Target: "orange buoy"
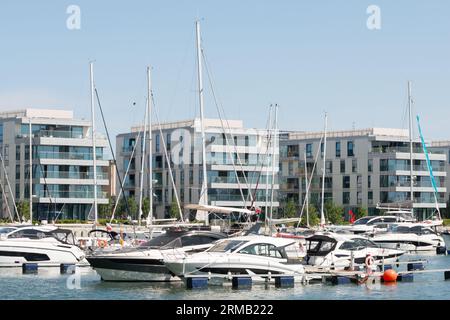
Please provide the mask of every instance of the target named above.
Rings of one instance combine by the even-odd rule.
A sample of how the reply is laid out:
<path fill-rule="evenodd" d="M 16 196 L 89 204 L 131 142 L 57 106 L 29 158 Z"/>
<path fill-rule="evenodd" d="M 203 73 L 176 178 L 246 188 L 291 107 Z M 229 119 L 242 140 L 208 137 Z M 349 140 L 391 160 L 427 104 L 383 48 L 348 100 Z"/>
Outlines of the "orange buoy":
<path fill-rule="evenodd" d="M 389 270 L 384 271 L 383 278 L 384 282 L 395 282 L 397 279 L 397 275 L 396 271 L 392 269 L 387 269 Z"/>

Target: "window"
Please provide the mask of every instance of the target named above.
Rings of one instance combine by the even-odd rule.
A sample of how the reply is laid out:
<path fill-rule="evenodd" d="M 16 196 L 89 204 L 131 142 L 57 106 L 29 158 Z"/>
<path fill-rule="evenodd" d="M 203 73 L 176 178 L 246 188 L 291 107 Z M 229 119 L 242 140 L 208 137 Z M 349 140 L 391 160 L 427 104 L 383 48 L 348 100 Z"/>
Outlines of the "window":
<path fill-rule="evenodd" d="M 379 169 L 381 172 L 386 171 L 388 171 L 389 167 L 388 169 L 388 159 L 380 159 L 379 165 Z"/>
<path fill-rule="evenodd" d="M 349 204 L 350 202 L 350 192 L 343 192 L 343 204 Z"/>
<path fill-rule="evenodd" d="M 321 151 L 321 156 L 323 159 L 324 153 L 324 143 L 322 142 L 320 147 Z"/>
<path fill-rule="evenodd" d="M 223 252 L 232 251 L 249 241 L 231 240 L 224 240 L 217 243 L 209 249 L 206 251 L 211 252 Z"/>
<path fill-rule="evenodd" d="M 306 144 L 306 157 L 308 158 L 312 158 L 312 144 Z"/>
<path fill-rule="evenodd" d="M 357 177 L 357 187 L 360 188 L 362 187 L 362 177 L 363 176 L 359 175 Z"/>
<path fill-rule="evenodd" d="M 346 167 L 345 160 L 341 160 L 340 165 L 340 171 L 341 173 L 345 173 L 346 169 Z"/>
<path fill-rule="evenodd" d="M 20 145 L 16 145 L 16 161 L 19 161 L 20 159 L 20 147 L 21 149 Z"/>
<path fill-rule="evenodd" d="M 371 188 L 371 175 L 368 175 L 368 188 Z"/>
<path fill-rule="evenodd" d="M 348 141 L 347 144 L 347 156 L 349 157 L 353 157 L 354 155 L 354 142 L 352 141 Z"/>
<path fill-rule="evenodd" d="M 356 159 L 352 159 L 352 172 L 355 173 L 357 172 L 357 161 Z"/>
<path fill-rule="evenodd" d="M 158 134 L 156 134 L 155 139 L 155 152 L 158 152 L 156 153 L 160 152 L 160 135 Z"/>
<path fill-rule="evenodd" d="M 350 176 L 343 176 L 343 188 L 350 188 Z"/>
<path fill-rule="evenodd" d="M 362 192 L 357 192 L 357 203 L 358 205 L 362 204 Z"/>
<path fill-rule="evenodd" d="M 167 145 L 166 149 L 169 150 L 171 149 L 171 134 L 169 133 L 167 133 L 166 138 L 166 147 Z"/>
<path fill-rule="evenodd" d="M 368 204 L 373 204 L 373 193 L 374 192 L 370 191 L 368 193 Z"/>
<path fill-rule="evenodd" d="M 373 170 L 373 159 L 368 159 L 368 172 L 372 172 Z"/>
<path fill-rule="evenodd" d="M 339 141 L 340 142 L 336 142 L 335 148 L 336 158 L 339 158 L 341 155 L 341 142 Z"/>
<path fill-rule="evenodd" d="M 240 250 L 239 253 L 244 254 L 267 256 L 275 258 L 282 258 L 282 254 L 281 253 L 274 245 L 268 244 L 255 244 L 246 247 Z"/>
<path fill-rule="evenodd" d="M 332 161 L 326 161 L 326 174 L 332 174 Z"/>

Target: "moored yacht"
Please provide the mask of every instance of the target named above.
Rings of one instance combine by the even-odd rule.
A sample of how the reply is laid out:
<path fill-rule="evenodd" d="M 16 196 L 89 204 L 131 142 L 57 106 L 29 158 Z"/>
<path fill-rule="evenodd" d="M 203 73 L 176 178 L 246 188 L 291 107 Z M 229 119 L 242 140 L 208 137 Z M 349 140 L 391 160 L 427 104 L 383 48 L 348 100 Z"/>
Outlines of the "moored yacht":
<path fill-rule="evenodd" d="M 445 242 L 442 236 L 435 229 L 432 223 L 403 223 L 399 224 L 393 224 L 389 225 L 386 232 L 380 232 L 372 235 L 371 240 L 386 247 L 394 248 L 412 252 L 421 252 L 425 251 L 430 252 L 436 252 L 440 248 L 445 247 Z"/>
<path fill-rule="evenodd" d="M 375 263 L 393 263 L 406 252 L 400 250 L 385 248 L 364 237 L 352 234 L 339 234 L 327 232 L 319 232 L 314 235 L 307 238 L 307 255 L 305 259 L 307 264 L 327 268 L 342 269 L 349 267 L 353 264 L 364 264 L 368 254 L 373 258 Z"/>
<path fill-rule="evenodd" d="M 298 242 L 294 239 L 252 235 L 254 236 L 249 236 L 235 237 L 219 241 L 209 249 L 203 252 L 187 256 L 166 256 L 164 262 L 168 269 L 176 276 L 183 277 L 190 275 L 207 275 L 213 277 L 225 278 L 228 275 L 261 275 L 260 279 L 265 281 L 269 273 L 274 276 L 286 274 L 300 278 L 304 275 L 304 268 Z"/>
<path fill-rule="evenodd" d="M 23 263 L 36 263 L 40 266 L 48 267 L 53 266 L 60 266 L 61 263 L 68 264 L 87 265 L 84 252 L 75 244 L 75 240 L 72 231 L 50 226 L 21 226 L 10 226 L 0 228 L 0 267 L 7 267 L 22 266 Z"/>
<path fill-rule="evenodd" d="M 170 281 L 179 280 L 179 278 L 173 276 L 165 266 L 163 262 L 163 258 L 164 254 L 188 254 L 204 250 L 210 247 L 214 241 L 227 237 L 223 233 L 205 230 L 179 230 L 173 229 L 165 231 L 166 233 L 150 240 L 137 247 L 132 247 L 116 250 L 112 252 L 95 252 L 87 257 L 88 261 L 104 281 Z"/>

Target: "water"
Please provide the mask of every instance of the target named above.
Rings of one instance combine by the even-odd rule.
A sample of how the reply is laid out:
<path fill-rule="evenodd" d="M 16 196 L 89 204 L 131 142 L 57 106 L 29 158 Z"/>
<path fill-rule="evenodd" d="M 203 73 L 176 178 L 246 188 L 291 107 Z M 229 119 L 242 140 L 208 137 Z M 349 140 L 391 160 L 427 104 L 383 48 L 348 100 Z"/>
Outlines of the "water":
<path fill-rule="evenodd" d="M 328 284 L 312 284 L 306 285 L 296 284 L 294 288 L 278 289 L 274 285 L 254 284 L 250 290 L 235 290 L 228 286 L 211 286 L 206 289 L 196 290 L 186 290 L 183 283 L 121 283 L 103 282 L 93 269 L 88 267 L 77 269 L 77 275 L 59 275 L 59 268 L 41 268 L 38 274 L 23 275 L 21 268 L 0 268 L 0 299 L 84 299 L 93 300 L 98 299 L 105 300 L 130 299 L 134 300 L 145 299 L 187 299 L 200 300 L 215 299 L 219 300 L 232 299 L 250 299 L 255 300 L 274 299 L 343 299 L 347 300 L 358 299 L 385 299 L 389 300 L 402 299 L 450 299 L 450 280 L 444 281 L 444 272 L 420 274 L 414 274 L 414 282 L 400 282 L 393 284 L 356 285 L 352 284 L 335 286 Z M 429 260 L 424 269 L 450 269 L 450 256 L 408 256 L 403 258 L 407 260 L 422 258 Z M 401 265 L 399 270 L 405 270 L 407 265 Z M 75 285 L 79 279 L 79 286 Z"/>

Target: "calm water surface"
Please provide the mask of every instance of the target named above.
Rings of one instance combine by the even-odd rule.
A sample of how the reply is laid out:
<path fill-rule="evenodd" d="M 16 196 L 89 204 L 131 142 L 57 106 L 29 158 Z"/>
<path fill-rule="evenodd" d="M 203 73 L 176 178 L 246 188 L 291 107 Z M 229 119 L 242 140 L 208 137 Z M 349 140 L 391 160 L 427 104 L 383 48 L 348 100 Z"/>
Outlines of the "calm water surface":
<path fill-rule="evenodd" d="M 351 284 L 334 286 L 329 284 L 312 284 L 306 285 L 296 284 L 295 288 L 278 289 L 271 285 L 254 285 L 251 290 L 234 290 L 229 286 L 211 286 L 207 289 L 195 290 L 186 290 L 183 283 L 162 284 L 140 283 L 120 283 L 102 282 L 96 272 L 90 268 L 78 268 L 77 275 L 59 275 L 59 268 L 40 269 L 38 275 L 22 275 L 21 268 L 0 268 L 0 299 L 115 299 L 192 299 L 197 300 L 220 299 L 329 299 L 386 299 L 390 300 L 399 299 L 450 299 L 450 280 L 444 281 L 443 272 L 414 275 L 414 282 L 407 283 L 364 285 Z M 403 260 L 422 258 L 429 260 L 424 269 L 450 269 L 450 256 L 407 256 Z M 399 270 L 405 270 L 407 265 L 401 265 Z M 78 280 L 79 285 L 75 286 Z"/>

